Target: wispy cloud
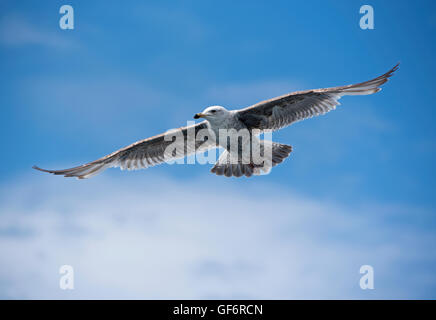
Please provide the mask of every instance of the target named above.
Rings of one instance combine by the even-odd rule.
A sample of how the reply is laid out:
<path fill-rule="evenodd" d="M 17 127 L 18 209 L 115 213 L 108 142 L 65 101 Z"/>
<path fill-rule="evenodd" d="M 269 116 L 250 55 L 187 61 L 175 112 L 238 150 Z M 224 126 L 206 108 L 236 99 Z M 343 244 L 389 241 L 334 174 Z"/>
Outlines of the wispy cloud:
<path fill-rule="evenodd" d="M 187 120 L 192 120 L 192 115 L 210 105 L 218 104 L 229 108 L 240 108 L 267 98 L 273 97 L 293 90 L 297 86 L 285 81 L 263 81 L 247 84 L 219 85 L 200 85 L 198 91 L 187 97 L 181 93 L 155 84 L 150 80 L 142 79 L 136 75 L 119 73 L 115 74 L 110 73 L 103 76 L 92 76 L 81 79 L 77 76 L 66 77 L 61 81 L 52 77 L 33 77 L 22 80 L 16 90 L 27 94 L 19 97 L 37 122 L 39 118 L 44 123 L 47 119 L 60 119 L 65 118 L 69 120 L 62 122 L 52 121 L 51 125 L 61 132 L 79 123 L 83 131 L 95 133 L 96 129 L 116 127 L 121 123 L 131 123 L 123 132 L 129 131 L 143 133 L 143 125 L 151 129 L 155 124 L 154 119 L 159 119 L 164 125 L 157 128 L 163 132 L 168 129 L 185 125 Z M 160 132 L 150 131 L 150 134 L 156 134 Z"/>
<path fill-rule="evenodd" d="M 436 237 L 413 226 L 390 223 L 394 215 L 426 214 L 414 209 L 380 206 L 350 208 L 337 203 L 319 201 L 301 196 L 288 189 L 273 185 L 247 185 L 234 184 L 208 177 L 189 181 L 176 181 L 154 176 L 141 177 L 142 171 L 135 178 L 117 177 L 108 175 L 85 181 L 62 179 L 52 177 L 32 178 L 5 185 L 1 188 L 0 253 L 2 257 L 0 272 L 0 295 L 5 298 L 284 298 L 431 298 L 436 290 L 436 276 L 433 271 L 436 264 L 436 254 L 432 248 Z M 375 291 L 362 291 L 359 287 L 359 266 L 370 263 L 375 269 Z M 60 290 L 58 268 L 64 264 L 73 265 L 75 272 L 75 289 L 71 291 Z M 409 265 L 417 265 L 420 275 L 407 273 Z"/>
<path fill-rule="evenodd" d="M 21 46 L 36 45 L 62 49 L 72 48 L 78 45 L 69 38 L 61 36 L 53 30 L 48 30 L 44 29 L 38 24 L 31 23 L 31 20 L 14 15 L 10 15 L 4 17 L 0 22 L 0 44 L 4 46 Z"/>

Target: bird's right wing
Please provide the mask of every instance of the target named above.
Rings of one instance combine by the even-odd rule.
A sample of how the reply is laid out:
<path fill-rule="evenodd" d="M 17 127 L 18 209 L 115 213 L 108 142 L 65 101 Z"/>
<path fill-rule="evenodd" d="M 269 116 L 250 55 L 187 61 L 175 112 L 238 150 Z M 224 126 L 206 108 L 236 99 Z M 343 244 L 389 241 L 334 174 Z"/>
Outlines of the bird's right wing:
<path fill-rule="evenodd" d="M 399 63 L 386 73 L 374 79 L 361 83 L 336 87 L 295 92 L 264 101 L 237 111 L 240 120 L 250 129 L 257 129 L 264 131 L 278 130 L 300 120 L 323 114 L 332 110 L 339 104 L 338 100 L 345 95 L 365 95 L 372 94 L 381 90 L 380 86 L 386 82 L 398 68 Z"/>
<path fill-rule="evenodd" d="M 200 130 L 207 130 L 206 121 L 204 121 L 194 125 L 177 129 L 139 141 L 92 162 L 73 168 L 61 170 L 47 170 L 34 166 L 33 168 L 41 171 L 63 176 L 68 177 L 76 177 L 80 179 L 88 178 L 110 167 L 117 167 L 130 170 L 146 168 L 174 159 L 181 158 L 197 152 L 203 152 L 208 149 L 216 147 L 216 142 L 209 140 L 197 141 L 197 135 Z M 205 137 L 208 137 L 206 133 Z"/>

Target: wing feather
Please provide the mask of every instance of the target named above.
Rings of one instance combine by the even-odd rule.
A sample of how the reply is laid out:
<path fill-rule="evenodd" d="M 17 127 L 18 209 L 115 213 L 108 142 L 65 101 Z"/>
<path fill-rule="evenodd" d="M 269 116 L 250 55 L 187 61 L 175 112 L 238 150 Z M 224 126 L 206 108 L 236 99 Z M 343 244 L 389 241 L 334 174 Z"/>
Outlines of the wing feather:
<path fill-rule="evenodd" d="M 194 137 L 197 137 L 197 133 L 201 130 L 207 128 L 205 121 L 194 125 L 177 129 L 170 134 L 173 136 L 179 134 L 183 135 L 183 140 L 164 139 L 167 133 L 162 134 L 139 141 L 99 159 L 83 165 L 68 169 L 58 170 L 47 170 L 34 166 L 33 168 L 38 170 L 56 175 L 62 175 L 66 177 L 76 177 L 80 179 L 85 179 L 97 174 L 110 167 L 119 167 L 122 169 L 132 170 L 150 167 L 162 163 L 171 159 L 181 158 L 193 153 L 205 151 L 208 149 L 216 147 L 216 143 L 212 141 L 196 141 L 189 148 L 188 137 L 188 131 L 193 129 Z M 178 145 L 174 145 L 176 152 L 168 152 L 167 147 L 172 143 L 181 144 L 183 141 L 183 146 Z"/>
<path fill-rule="evenodd" d="M 380 86 L 387 82 L 388 80 L 398 68 L 399 63 L 390 70 L 384 74 L 371 80 L 360 83 L 336 87 L 326 88 L 295 92 L 264 101 L 237 111 L 240 120 L 244 122 L 249 129 L 257 129 L 265 131 L 277 130 L 290 125 L 295 122 L 315 116 L 324 114 L 336 108 L 339 104 L 338 100 L 345 95 L 367 95 L 375 93 L 381 90 Z"/>

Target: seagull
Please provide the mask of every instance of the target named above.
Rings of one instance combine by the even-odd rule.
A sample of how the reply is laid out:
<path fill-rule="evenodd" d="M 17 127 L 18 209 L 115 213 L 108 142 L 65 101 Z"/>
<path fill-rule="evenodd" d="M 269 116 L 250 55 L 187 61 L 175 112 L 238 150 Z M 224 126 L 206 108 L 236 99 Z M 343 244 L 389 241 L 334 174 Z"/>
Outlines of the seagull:
<path fill-rule="evenodd" d="M 237 110 L 228 110 L 221 106 L 211 106 L 199 113 L 195 114 L 194 119 L 204 119 L 204 121 L 188 126 L 175 129 L 171 132 L 182 138 L 178 141 L 173 139 L 167 139 L 165 133 L 139 141 L 94 161 L 73 168 L 61 170 L 47 170 L 34 166 L 33 168 L 48 173 L 83 179 L 93 176 L 110 167 L 119 167 L 123 170 L 131 170 L 151 167 L 172 160 L 216 148 L 224 148 L 223 152 L 211 170 L 214 174 L 229 177 L 237 177 L 257 175 L 267 172 L 288 157 L 292 151 L 292 146 L 284 144 L 258 139 L 259 134 L 278 130 L 305 119 L 324 114 L 335 109 L 340 98 L 347 95 L 367 95 L 375 93 L 381 90 L 380 86 L 387 82 L 400 65 L 398 64 L 384 74 L 371 80 L 356 84 L 294 92 L 257 103 L 248 107 Z M 249 141 L 238 139 L 237 147 L 232 149 L 228 139 L 218 139 L 220 130 L 231 130 L 231 129 L 249 132 Z M 254 162 L 253 157 L 249 157 L 247 162 L 241 160 L 242 147 L 247 147 L 249 154 L 255 145 L 261 149 L 264 154 L 271 152 L 270 160 L 267 166 L 265 161 L 260 164 Z M 190 131 L 196 137 L 202 131 L 210 135 L 205 139 L 195 139 L 189 142 Z M 176 149 L 168 152 L 170 145 Z"/>

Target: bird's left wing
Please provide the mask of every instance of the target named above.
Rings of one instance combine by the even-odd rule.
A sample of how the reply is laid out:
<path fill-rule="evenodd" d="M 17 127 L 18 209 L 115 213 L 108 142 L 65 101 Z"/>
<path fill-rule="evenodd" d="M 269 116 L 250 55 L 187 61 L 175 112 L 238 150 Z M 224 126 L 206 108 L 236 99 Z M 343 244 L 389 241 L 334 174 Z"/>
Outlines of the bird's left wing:
<path fill-rule="evenodd" d="M 245 123 L 249 129 L 257 129 L 264 131 L 278 130 L 300 120 L 323 114 L 335 109 L 339 104 L 338 100 L 345 95 L 367 95 L 372 94 L 381 90 L 380 86 L 386 82 L 398 68 L 399 63 L 386 73 L 374 79 L 361 83 L 343 86 L 295 92 L 261 102 L 243 109 L 237 111 L 240 120 Z"/>
<path fill-rule="evenodd" d="M 194 125 L 177 129 L 139 141 L 99 159 L 89 163 L 73 168 L 62 170 L 46 170 L 35 166 L 32 168 L 42 171 L 67 177 L 76 177 L 80 179 L 88 178 L 110 167 L 117 167 L 130 170 L 146 168 L 174 159 L 181 158 L 196 152 L 206 151 L 208 149 L 216 147 L 216 142 L 209 140 L 197 141 L 197 135 L 201 129 L 207 130 L 206 121 L 204 121 Z"/>

